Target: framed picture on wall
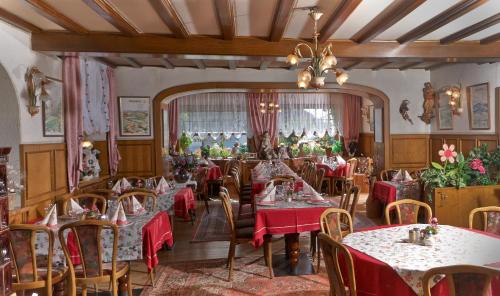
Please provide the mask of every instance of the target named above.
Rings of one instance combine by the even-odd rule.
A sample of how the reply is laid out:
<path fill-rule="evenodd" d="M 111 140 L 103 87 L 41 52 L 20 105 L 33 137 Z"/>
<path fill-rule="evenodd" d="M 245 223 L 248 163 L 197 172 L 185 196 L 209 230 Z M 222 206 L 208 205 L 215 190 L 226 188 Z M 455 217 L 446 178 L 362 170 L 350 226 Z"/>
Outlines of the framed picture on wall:
<path fill-rule="evenodd" d="M 62 81 L 57 79 L 47 77 L 51 81 L 44 87 L 50 98 L 50 100 L 42 102 L 42 113 L 43 137 L 64 137 L 64 116 L 63 99 L 62 101 L 63 86 Z"/>
<path fill-rule="evenodd" d="M 149 97 L 119 97 L 119 116 L 120 136 L 124 137 L 131 136 L 129 137 L 144 136 L 151 136 L 151 101 Z"/>
<path fill-rule="evenodd" d="M 444 91 L 439 93 L 439 95 L 437 107 L 437 119 L 438 129 L 441 130 L 452 130 L 453 128 L 453 113 L 448 103 L 449 101 L 449 97 Z"/>
<path fill-rule="evenodd" d="M 467 93 L 469 117 L 469 125 L 471 130 L 477 130 L 490 129 L 490 114 L 489 91 L 489 83 L 482 83 L 477 85 L 467 86 Z"/>

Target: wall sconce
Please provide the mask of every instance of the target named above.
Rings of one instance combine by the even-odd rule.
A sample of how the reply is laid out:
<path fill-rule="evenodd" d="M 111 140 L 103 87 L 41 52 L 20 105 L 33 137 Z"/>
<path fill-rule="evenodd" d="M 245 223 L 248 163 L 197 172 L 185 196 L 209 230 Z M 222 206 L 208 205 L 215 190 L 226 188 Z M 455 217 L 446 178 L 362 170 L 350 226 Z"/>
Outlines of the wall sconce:
<path fill-rule="evenodd" d="M 449 100 L 448 102 L 452 111 L 454 115 L 460 115 L 463 111 L 463 109 L 461 103 L 461 85 L 451 85 L 453 86 L 448 86 L 444 88 L 445 94 L 449 96 Z"/>
<path fill-rule="evenodd" d="M 50 100 L 51 98 L 46 90 L 46 86 L 52 82 L 36 67 L 29 67 L 26 73 L 25 78 L 27 85 L 27 90 L 29 99 L 27 107 L 31 117 L 39 113 L 40 109 L 39 101 L 45 102 Z"/>

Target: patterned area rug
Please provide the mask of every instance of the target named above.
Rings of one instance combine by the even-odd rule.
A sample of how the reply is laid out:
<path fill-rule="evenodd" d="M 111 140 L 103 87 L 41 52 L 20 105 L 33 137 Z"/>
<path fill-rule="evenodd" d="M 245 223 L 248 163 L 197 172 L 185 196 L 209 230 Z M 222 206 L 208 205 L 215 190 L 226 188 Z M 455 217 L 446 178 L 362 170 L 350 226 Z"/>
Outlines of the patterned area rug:
<path fill-rule="evenodd" d="M 176 295 L 182 296 L 187 295 L 299 295 L 313 296 L 318 295 L 328 295 L 329 287 L 328 278 L 324 270 L 319 274 L 303 276 L 290 276 L 269 278 L 268 270 L 264 263 L 263 257 L 245 257 L 236 259 L 232 282 L 228 282 L 228 269 L 226 269 L 226 259 L 219 259 L 203 261 L 196 261 L 172 264 L 167 266 L 157 266 L 156 287 L 145 287 L 141 296 Z"/>

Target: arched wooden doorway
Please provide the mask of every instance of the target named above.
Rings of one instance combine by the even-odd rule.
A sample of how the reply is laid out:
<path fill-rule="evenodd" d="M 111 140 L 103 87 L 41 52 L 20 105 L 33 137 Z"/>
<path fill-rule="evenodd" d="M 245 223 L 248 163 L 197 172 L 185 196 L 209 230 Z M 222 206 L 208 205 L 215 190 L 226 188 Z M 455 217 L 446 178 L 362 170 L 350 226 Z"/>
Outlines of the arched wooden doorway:
<path fill-rule="evenodd" d="M 250 91 L 258 91 L 263 89 L 270 90 L 295 90 L 300 91 L 294 83 L 253 82 L 207 82 L 182 85 L 168 88 L 158 93 L 153 100 L 153 111 L 155 167 L 156 173 L 158 175 L 162 174 L 162 164 L 163 124 L 162 102 L 167 102 L 176 98 L 183 94 L 211 90 L 223 90 L 228 89 Z M 383 92 L 377 89 L 363 85 L 353 84 L 345 84 L 342 86 L 335 84 L 326 84 L 323 89 L 331 91 L 364 96 L 368 95 L 368 98 L 373 102 L 375 109 L 378 109 L 381 117 L 377 124 L 380 131 L 382 131 L 381 137 L 374 143 L 374 157 L 376 162 L 380 168 L 390 166 L 390 147 L 389 143 L 390 139 L 390 106 L 388 96 Z"/>

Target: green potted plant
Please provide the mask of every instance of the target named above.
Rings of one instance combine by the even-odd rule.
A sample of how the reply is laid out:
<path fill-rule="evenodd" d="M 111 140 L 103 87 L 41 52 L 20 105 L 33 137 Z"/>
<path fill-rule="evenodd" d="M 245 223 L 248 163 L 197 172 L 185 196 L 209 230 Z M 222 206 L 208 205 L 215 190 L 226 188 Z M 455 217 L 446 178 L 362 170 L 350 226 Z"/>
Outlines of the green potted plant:
<path fill-rule="evenodd" d="M 183 154 L 188 148 L 192 143 L 193 142 L 191 137 L 185 132 L 183 132 L 179 140 L 179 146 L 181 150 L 180 153 Z"/>

